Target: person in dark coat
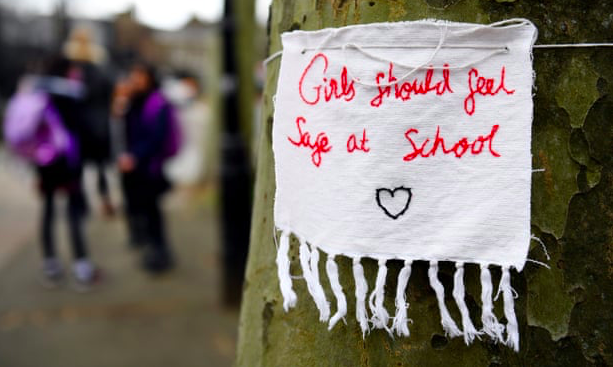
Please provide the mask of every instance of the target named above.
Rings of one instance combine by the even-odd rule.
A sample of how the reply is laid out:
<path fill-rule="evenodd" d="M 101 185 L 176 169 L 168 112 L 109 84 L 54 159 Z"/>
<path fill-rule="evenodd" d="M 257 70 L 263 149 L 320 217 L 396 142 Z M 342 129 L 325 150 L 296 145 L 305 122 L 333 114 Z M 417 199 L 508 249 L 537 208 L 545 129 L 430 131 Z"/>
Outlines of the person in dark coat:
<path fill-rule="evenodd" d="M 164 149 L 167 137 L 170 132 L 172 107 L 161 95 L 153 67 L 137 63 L 132 69 L 128 78 L 131 91 L 129 106 L 124 116 L 125 128 L 125 144 L 124 151 L 118 158 L 118 167 L 122 174 L 122 182 L 126 204 L 128 224 L 132 241 L 139 241 L 147 246 L 143 262 L 144 269 L 156 274 L 172 268 L 173 261 L 165 230 L 165 223 L 161 205 L 161 197 L 169 190 L 170 185 L 162 169 Z M 152 109 L 152 101 L 157 107 Z"/>
<path fill-rule="evenodd" d="M 84 96 L 74 103 L 70 124 L 74 124 L 81 143 L 81 153 L 84 164 L 93 164 L 97 172 L 97 181 L 98 190 L 105 214 L 111 215 L 115 212 L 111 202 L 108 181 L 105 173 L 105 169 L 110 160 L 110 112 L 112 85 L 105 68 L 106 50 L 94 42 L 90 28 L 78 27 L 72 31 L 68 40 L 64 45 L 64 54 L 69 63 L 68 68 L 68 78 L 81 82 L 86 86 Z"/>
<path fill-rule="evenodd" d="M 72 93 L 60 86 L 70 81 L 69 70 L 69 61 L 63 58 L 56 58 L 50 65 L 47 77 L 41 77 L 37 87 L 49 95 L 51 104 L 57 109 L 58 115 L 75 142 L 75 149 L 71 157 L 63 157 L 47 165 L 37 165 L 37 171 L 39 182 L 39 187 L 42 197 L 41 240 L 44 259 L 43 277 L 44 285 L 50 287 L 56 287 L 61 283 L 64 275 L 61 265 L 57 256 L 54 231 L 55 213 L 55 198 L 58 193 L 65 193 L 67 197 L 67 215 L 70 237 L 74 258 L 73 271 L 76 289 L 80 291 L 87 291 L 101 280 L 101 270 L 92 264 L 89 256 L 87 243 L 84 232 L 84 224 L 87 213 L 87 205 L 83 188 L 82 176 L 83 168 L 83 157 L 81 149 L 84 143 L 80 140 L 80 128 L 73 122 L 77 120 L 74 115 L 80 100 L 80 92 Z"/>

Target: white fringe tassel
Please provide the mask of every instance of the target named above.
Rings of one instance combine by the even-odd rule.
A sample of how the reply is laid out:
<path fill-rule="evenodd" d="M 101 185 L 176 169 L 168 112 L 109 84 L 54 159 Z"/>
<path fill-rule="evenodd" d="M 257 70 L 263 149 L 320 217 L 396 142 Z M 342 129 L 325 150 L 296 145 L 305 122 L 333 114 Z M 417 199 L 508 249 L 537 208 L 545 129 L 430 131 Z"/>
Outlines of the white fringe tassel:
<path fill-rule="evenodd" d="M 506 330 L 507 336 L 505 344 L 517 352 L 519 351 L 519 336 L 518 325 L 514 308 L 514 299 L 510 281 L 510 274 L 509 267 L 502 267 L 502 276 L 500 282 L 500 288 L 502 292 L 504 304 L 504 313 L 507 320 Z"/>
<path fill-rule="evenodd" d="M 330 315 L 330 309 L 322 287 L 319 281 L 319 274 L 317 266 L 317 263 L 319 256 L 317 248 L 312 251 L 317 253 L 316 254 L 312 254 L 305 240 L 299 237 L 300 245 L 299 251 L 300 255 L 300 261 L 305 281 L 306 281 L 308 290 L 312 297 L 320 313 L 320 321 L 325 322 L 327 321 Z"/>
<path fill-rule="evenodd" d="M 494 299 L 491 273 L 487 264 L 480 264 L 482 314 L 481 319 L 484 328 L 478 331 L 473 324 L 465 301 L 464 264 L 457 262 L 452 293 L 461 315 L 463 331 L 459 329 L 446 307 L 444 288 L 438 277 L 438 261 L 431 261 L 428 273 L 430 285 L 435 292 L 440 313 L 441 323 L 446 335 L 451 338 L 463 336 L 464 342 L 468 345 L 485 333 L 495 342 L 503 343 L 517 352 L 519 351 L 519 335 L 518 324 L 514 308 L 515 291 L 511 287 L 510 267 L 503 267 L 498 291 Z M 370 324 L 374 328 L 386 330 L 392 337 L 395 332 L 398 336 L 410 337 L 408 323 L 412 322 L 407 316 L 408 304 L 406 300 L 406 289 L 412 272 L 412 261 L 407 260 L 398 275 L 395 303 L 396 311 L 390 328 L 389 323 L 391 317 L 384 306 L 387 272 L 386 259 L 378 260 L 378 271 L 374 288 L 368 297 L 368 284 L 364 275 L 364 270 L 359 257 L 354 257 L 353 262 L 353 274 L 355 282 L 356 317 L 364 338 L 370 330 Z M 320 282 L 319 267 L 320 252 L 315 246 L 311 248 L 303 238 L 299 238 L 299 259 L 308 290 L 318 308 L 320 321 L 324 322 L 328 321 L 329 331 L 341 320 L 345 321 L 347 310 L 347 300 L 340 283 L 338 269 L 334 254 L 328 254 L 325 268 L 337 305 L 335 314 L 330 318 L 330 305 Z M 280 289 L 283 299 L 283 307 L 286 312 L 297 304 L 297 296 L 292 287 L 289 253 L 290 239 L 289 231 L 282 231 L 276 258 Z M 493 312 L 493 303 L 500 293 L 503 297 L 504 313 L 507 322 L 506 326 L 500 323 Z M 369 320 L 366 297 L 372 315 Z"/>
<path fill-rule="evenodd" d="M 440 282 L 437 275 L 438 271 L 438 262 L 434 261 L 431 261 L 428 273 L 430 284 L 435 292 L 437 299 L 440 313 L 441 317 L 441 324 L 444 330 L 446 335 L 452 338 L 462 335 L 462 333 L 457 326 L 451 317 L 445 305 L 445 297 L 443 285 Z"/>
<path fill-rule="evenodd" d="M 384 302 L 385 296 L 384 292 L 387 273 L 386 260 L 379 260 L 378 265 L 378 271 L 376 279 L 375 287 L 369 298 L 369 304 L 372 315 L 371 321 L 375 329 L 385 329 L 391 336 L 392 332 L 388 326 L 388 324 L 390 318 L 388 313 L 384 306 Z"/>
<path fill-rule="evenodd" d="M 395 302 L 396 312 L 391 330 L 396 332 L 398 336 L 410 337 L 410 332 L 407 323 L 412 321 L 407 318 L 407 309 L 409 305 L 406 301 L 405 295 L 406 289 L 411 273 L 412 261 L 404 261 L 404 267 L 399 271 Z"/>
<path fill-rule="evenodd" d="M 482 288 L 481 292 L 482 312 L 481 319 L 483 327 L 482 331 L 490 337 L 495 342 L 504 342 L 503 334 L 504 326 L 498 322 L 498 320 L 494 314 L 492 296 L 493 289 L 491 275 L 487 264 L 481 264 L 480 271 L 481 286 Z"/>
<path fill-rule="evenodd" d="M 335 262 L 335 255 L 328 255 L 327 259 L 326 266 L 327 275 L 329 279 L 331 287 L 337 302 L 337 309 L 336 313 L 332 316 L 329 322 L 328 330 L 331 330 L 340 319 L 343 319 L 347 312 L 347 305 L 346 298 L 343 291 L 342 287 L 339 281 L 338 268 Z"/>
<path fill-rule="evenodd" d="M 366 297 L 368 289 L 368 286 L 364 276 L 364 271 L 359 258 L 353 258 L 353 272 L 355 283 L 356 309 L 356 318 L 359 324 L 362 331 L 364 338 L 369 329 L 368 320 L 366 306 Z"/>
<path fill-rule="evenodd" d="M 292 281 L 290 273 L 290 260 L 288 255 L 289 249 L 289 236 L 288 232 L 282 231 L 280 238 L 280 244 L 277 253 L 276 261 L 281 293 L 283 297 L 283 307 L 286 312 L 291 308 L 296 306 L 297 296 L 292 287 Z"/>
<path fill-rule="evenodd" d="M 481 333 L 477 331 L 470 318 L 470 315 L 465 300 L 465 288 L 463 279 L 464 275 L 464 270 L 463 263 L 457 261 L 456 266 L 456 271 L 454 275 L 454 287 L 452 293 L 460 312 L 462 319 L 463 335 L 465 344 L 468 345 L 474 341 L 475 337 L 479 338 Z"/>
<path fill-rule="evenodd" d="M 310 247 L 311 254 L 310 261 L 311 273 L 314 280 L 315 289 L 323 301 L 324 317 L 326 322 L 330 316 L 330 309 L 329 302 L 327 302 L 324 290 L 320 280 L 319 263 L 320 252 L 316 247 Z"/>

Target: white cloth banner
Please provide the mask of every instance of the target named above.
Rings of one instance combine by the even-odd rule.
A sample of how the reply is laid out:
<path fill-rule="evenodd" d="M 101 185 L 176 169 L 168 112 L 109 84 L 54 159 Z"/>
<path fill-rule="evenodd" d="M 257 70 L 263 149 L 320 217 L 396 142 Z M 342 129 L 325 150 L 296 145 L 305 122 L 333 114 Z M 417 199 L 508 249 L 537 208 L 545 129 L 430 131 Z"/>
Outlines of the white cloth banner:
<path fill-rule="evenodd" d="M 291 233 L 300 239 L 303 270 L 317 251 L 355 258 L 354 273 L 360 277 L 360 257 L 379 259 L 380 271 L 371 299 L 371 325 L 389 330 L 382 302 L 386 260 L 403 259 L 410 275 L 410 262 L 416 260 L 431 261 L 431 285 L 437 291 L 436 261 L 454 261 L 463 275 L 462 263 L 476 263 L 482 265 L 482 278 L 489 276 L 488 265 L 500 265 L 507 276 L 509 268 L 522 270 L 530 243 L 531 135 L 533 75 L 531 53 L 537 29 L 527 20 L 513 20 L 490 25 L 428 21 L 360 25 L 311 32 L 299 31 L 282 34 L 283 52 L 275 104 L 273 142 L 276 172 L 275 225 L 286 237 Z M 318 272 L 309 269 L 305 279 L 323 317 L 327 319 L 327 302 L 319 284 Z M 463 316 L 464 331 L 455 328 L 445 309 L 441 311 L 443 326 L 450 335 L 464 335 L 467 344 L 479 331 L 470 332 L 471 326 L 459 303 Z M 484 322 L 484 332 L 517 348 L 512 329 L 506 338 L 500 335 L 497 322 L 487 331 Z M 284 297 L 292 303 L 291 281 L 280 279 Z M 285 277 L 286 255 L 279 254 L 279 277 Z M 462 293 L 456 300 L 463 304 L 463 282 L 457 278 L 455 285 Z M 392 328 L 399 332 L 405 328 L 393 324 Z"/>

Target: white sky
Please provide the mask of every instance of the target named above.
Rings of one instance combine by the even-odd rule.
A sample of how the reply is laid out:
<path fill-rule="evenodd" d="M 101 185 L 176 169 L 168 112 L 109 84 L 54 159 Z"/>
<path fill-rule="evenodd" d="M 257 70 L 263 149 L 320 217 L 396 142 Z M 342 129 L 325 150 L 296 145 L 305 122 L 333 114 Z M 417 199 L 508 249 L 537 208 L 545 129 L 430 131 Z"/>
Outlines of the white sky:
<path fill-rule="evenodd" d="M 157 28 L 168 29 L 175 29 L 180 27 L 194 14 L 201 19 L 212 21 L 219 20 L 223 13 L 223 0 L 67 0 L 69 14 L 79 17 L 94 18 L 107 18 L 118 12 L 122 12 L 129 8 L 132 4 L 135 5 L 137 18 L 144 23 Z M 44 14 L 52 14 L 59 0 L 0 0 L 5 5 L 23 12 L 34 12 Z M 268 15 L 268 8 L 271 0 L 256 0 L 256 19 L 262 23 L 266 22 Z"/>

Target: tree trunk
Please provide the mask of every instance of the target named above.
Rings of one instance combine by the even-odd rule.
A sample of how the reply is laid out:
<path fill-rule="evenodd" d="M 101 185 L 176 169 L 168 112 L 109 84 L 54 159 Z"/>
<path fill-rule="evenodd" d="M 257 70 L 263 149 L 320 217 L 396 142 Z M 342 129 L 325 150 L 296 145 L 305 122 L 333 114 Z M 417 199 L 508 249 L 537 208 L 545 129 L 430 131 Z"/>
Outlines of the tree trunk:
<path fill-rule="evenodd" d="M 519 296 L 515 304 L 520 330 L 520 353 L 482 339 L 467 347 L 461 338 L 447 339 L 442 331 L 435 295 L 428 283 L 426 263 L 415 262 L 408 289 L 409 315 L 415 321 L 411 326 L 411 336 L 391 338 L 384 331 L 375 330 L 364 339 L 354 317 L 353 279 L 350 259 L 338 257 L 340 280 L 346 290 L 348 306 L 347 325 L 340 323 L 330 332 L 318 319 L 318 312 L 302 280 L 295 279 L 294 288 L 298 295 L 298 306 L 285 314 L 276 274 L 273 211 L 275 186 L 271 139 L 273 108 L 271 98 L 275 93 L 279 67 L 279 58 L 269 63 L 265 91 L 263 125 L 260 140 L 250 250 L 241 316 L 237 365 L 242 366 L 556 366 L 613 365 L 613 190 L 613 49 L 609 48 L 534 49 L 536 81 L 532 150 L 534 168 L 546 169 L 533 174 L 532 195 L 532 233 L 542 239 L 548 253 L 534 240 L 528 257 L 549 264 L 550 269 L 529 262 L 522 273 L 513 273 L 512 283 Z M 612 42 L 613 3 L 605 0 L 590 2 L 553 0 L 543 3 L 507 0 L 338 0 L 274 0 L 270 23 L 270 53 L 280 50 L 280 33 L 297 29 L 308 30 L 362 23 L 433 18 L 467 22 L 486 23 L 517 17 L 529 18 L 540 29 L 538 43 Z M 476 266 L 466 266 L 467 300 L 473 320 L 478 320 L 480 297 L 479 274 Z M 393 310 L 393 292 L 400 265 L 392 263 L 388 274 L 387 309 Z M 442 266 L 439 276 L 446 289 L 452 289 L 453 271 L 451 264 Z M 376 261 L 364 260 L 365 272 L 371 288 L 376 274 Z M 293 275 L 300 274 L 296 243 L 292 242 L 290 255 Z M 329 300 L 333 298 L 323 271 L 321 277 Z M 498 282 L 501 273 L 493 272 L 494 282 Z M 503 310 L 496 309 L 500 318 Z"/>
<path fill-rule="evenodd" d="M 247 145 L 250 140 L 253 104 L 253 36 L 254 26 L 253 15 L 254 1 L 238 0 L 226 0 L 222 25 L 224 64 L 224 76 L 226 88 L 223 94 L 224 107 L 223 112 L 225 122 L 222 131 L 221 209 L 224 271 L 223 278 L 223 297 L 225 306 L 239 306 L 248 250 L 251 207 L 251 168 Z"/>

